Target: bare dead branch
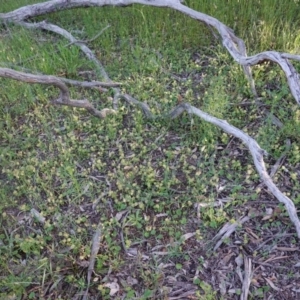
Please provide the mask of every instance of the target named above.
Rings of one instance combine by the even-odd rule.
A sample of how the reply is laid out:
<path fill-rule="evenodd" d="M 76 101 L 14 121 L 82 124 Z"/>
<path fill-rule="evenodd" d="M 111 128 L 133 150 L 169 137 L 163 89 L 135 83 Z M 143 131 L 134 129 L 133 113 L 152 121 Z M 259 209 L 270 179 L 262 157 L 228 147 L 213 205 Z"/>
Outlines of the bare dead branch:
<path fill-rule="evenodd" d="M 28 83 L 37 83 L 51 85 L 55 86 L 60 89 L 61 93 L 60 97 L 62 102 L 63 101 L 68 102 L 69 98 L 69 91 L 66 85 L 60 80 L 53 76 L 43 75 L 35 75 L 21 72 L 6 68 L 0 68 L 0 77 L 9 78 L 19 81 L 20 81 Z"/>
<path fill-rule="evenodd" d="M 66 85 L 61 80 L 54 76 L 42 75 L 35 75 L 21 72 L 13 70 L 6 68 L 0 68 L 0 77 L 8 78 L 32 84 L 36 83 L 50 85 L 57 87 L 60 91 L 60 96 L 56 99 L 52 101 L 53 104 L 60 105 L 65 105 L 67 106 L 83 108 L 93 115 L 100 118 L 105 118 L 107 114 L 115 113 L 114 109 L 104 109 L 100 111 L 95 108 L 88 100 L 74 100 L 70 99 L 69 91 Z"/>
<path fill-rule="evenodd" d="M 76 86 L 84 88 L 94 88 L 101 91 L 105 92 L 108 90 L 104 88 L 106 87 L 118 87 L 122 85 L 122 83 L 118 82 L 113 82 L 93 81 L 83 81 L 75 80 L 63 77 L 50 75 L 54 77 L 70 86 Z M 32 74 L 32 69 L 20 68 L 21 69 L 20 71 L 26 74 Z M 80 71 L 82 72 L 78 72 L 78 74 L 91 73 L 91 71 Z M 38 72 L 34 72 L 37 73 L 32 75 L 36 75 L 39 76 L 43 76 L 45 75 Z M 14 64 L 12 70 L 13 70 L 15 66 Z M 11 70 L 10 68 L 7 69 Z"/>
<path fill-rule="evenodd" d="M 59 77 L 55 77 L 57 78 L 65 83 L 69 85 L 82 87 L 85 88 L 93 88 L 112 87 L 116 87 L 122 85 L 122 83 L 114 82 L 109 82 L 91 81 L 92 82 L 86 81 L 79 81 L 65 78 Z"/>
<path fill-rule="evenodd" d="M 272 180 L 266 169 L 265 164 L 262 156 L 267 154 L 265 150 L 261 149 L 257 142 L 252 138 L 248 135 L 239 129 L 229 124 L 225 121 L 214 117 L 204 112 L 199 109 L 194 107 L 187 104 L 181 104 L 188 112 L 196 115 L 206 121 L 215 125 L 219 127 L 229 134 L 230 134 L 240 139 L 248 148 L 252 156 L 256 169 L 259 174 L 262 181 L 268 187 L 271 192 L 280 202 L 284 204 L 286 208 L 290 218 L 296 228 L 297 234 L 300 238 L 300 222 L 297 213 L 296 208 L 292 200 L 282 193 L 277 187 Z M 177 111 L 173 111 L 177 115 Z"/>
<path fill-rule="evenodd" d="M 249 80 L 251 89 L 255 96 L 257 96 L 254 83 L 249 66 L 252 66 L 262 61 L 267 60 L 275 62 L 281 67 L 285 74 L 292 94 L 300 106 L 300 91 L 299 76 L 289 59 L 300 60 L 300 56 L 285 53 L 281 53 L 274 51 L 266 51 L 247 58 L 245 43 L 232 32 L 234 31 L 218 20 L 212 17 L 194 10 L 184 5 L 178 0 L 154 0 L 150 1 L 146 0 L 85 0 L 75 0 L 71 1 L 59 0 L 54 0 L 46 2 L 25 6 L 8 13 L 0 13 L 0 19 L 4 22 L 12 22 L 21 24 L 28 27 L 42 28 L 46 25 L 35 23 L 25 23 L 24 21 L 37 16 L 43 15 L 57 11 L 81 7 L 100 7 L 108 5 L 117 6 L 127 6 L 137 4 L 160 7 L 168 7 L 178 11 L 206 24 L 216 29 L 222 38 L 223 44 L 235 60 L 243 66 L 245 74 Z M 100 67 L 104 79 L 108 80 L 107 75 L 102 66 Z M 43 29 L 51 30 L 50 25 Z M 77 43 L 73 39 L 70 43 Z M 52 31 L 55 31 L 53 27 Z M 90 58 L 95 62 L 93 58 Z"/>
<path fill-rule="evenodd" d="M 208 122 L 217 126 L 227 133 L 236 137 L 243 141 L 248 148 L 252 156 L 256 169 L 259 174 L 262 181 L 269 189 L 274 196 L 281 202 L 285 205 L 290 218 L 296 228 L 297 234 L 300 238 L 300 222 L 297 213 L 296 208 L 292 200 L 283 194 L 277 187 L 272 180 L 270 175 L 268 173 L 264 163 L 263 156 L 269 154 L 261 148 L 255 140 L 241 130 L 228 123 L 227 121 L 216 118 L 187 103 L 182 103 L 174 108 L 169 114 L 162 116 L 165 117 L 169 117 L 173 119 L 177 117 L 186 111 L 190 114 L 193 114 Z M 150 118 L 154 118 L 147 104 L 143 103 L 128 95 L 120 95 L 120 97 L 130 103 L 140 106 L 144 113 L 146 117 Z M 248 219 L 243 220 L 245 223 Z M 234 231 L 236 226 L 230 234 Z"/>
<path fill-rule="evenodd" d="M 87 57 L 90 60 L 94 63 L 97 69 L 100 73 L 103 79 L 108 82 L 112 82 L 111 81 L 108 75 L 102 65 L 91 50 L 83 43 L 79 41 L 70 33 L 66 30 L 56 25 L 44 21 L 37 23 L 19 22 L 18 24 L 27 28 L 32 29 L 43 29 L 48 31 L 53 32 L 62 36 L 69 40 L 73 44 L 78 46 L 81 50 Z"/>
<path fill-rule="evenodd" d="M 190 17 L 206 24 L 216 29 L 222 39 L 224 47 L 228 50 L 230 54 L 244 69 L 254 95 L 257 97 L 250 67 L 262 61 L 267 60 L 275 62 L 281 67 L 285 74 L 292 94 L 300 106 L 300 91 L 299 76 L 289 59 L 300 60 L 300 56 L 281 53 L 274 51 L 267 51 L 248 57 L 247 58 L 245 44 L 242 40 L 235 36 L 232 30 L 218 20 L 212 17 L 194 10 L 184 5 L 178 0 L 109 0 L 53 0 L 37 4 L 25 6 L 14 11 L 0 15 L 1 22 L 12 22 L 18 24 L 27 28 L 42 29 L 54 32 L 64 37 L 79 47 L 91 61 L 93 61 L 104 80 L 111 83 L 111 80 L 103 67 L 91 50 L 83 43 L 77 40 L 67 31 L 55 25 L 46 22 L 32 23 L 27 22 L 30 18 L 62 10 L 80 7 L 100 7 L 108 5 L 119 6 L 126 6 L 134 4 L 140 4 L 161 7 L 167 7 L 178 11 Z M 163 117 L 175 118 L 185 111 L 219 127 L 229 134 L 239 138 L 248 148 L 252 156 L 256 169 L 259 174 L 262 181 L 276 198 L 285 205 L 290 218 L 296 229 L 298 237 L 300 237 L 300 224 L 294 203 L 277 188 L 267 171 L 262 157 L 268 153 L 261 149 L 256 141 L 242 131 L 229 124 L 224 120 L 218 119 L 186 103 L 184 103 L 174 108 L 172 111 Z M 60 89 L 60 97 L 54 100 L 54 104 L 66 105 L 85 108 L 92 114 L 103 119 L 107 113 L 115 112 L 115 110 L 107 109 L 100 111 L 96 110 L 88 100 L 71 100 L 65 83 L 53 76 L 39 76 L 27 74 L 6 69 L 1 69 L 0 76 L 31 83 L 37 83 L 54 85 Z M 147 104 L 143 103 L 128 95 L 122 95 L 118 89 L 114 87 L 114 99 L 113 104 L 115 109 L 117 109 L 119 99 L 123 99 L 129 103 L 137 105 L 142 109 L 147 118 L 154 118 Z"/>

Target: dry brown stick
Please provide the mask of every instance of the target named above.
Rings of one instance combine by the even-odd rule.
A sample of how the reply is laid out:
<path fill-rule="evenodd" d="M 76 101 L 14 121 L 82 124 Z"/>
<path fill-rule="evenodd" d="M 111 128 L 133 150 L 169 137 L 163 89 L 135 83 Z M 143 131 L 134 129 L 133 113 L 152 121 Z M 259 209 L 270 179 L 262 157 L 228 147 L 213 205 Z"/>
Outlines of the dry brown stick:
<path fill-rule="evenodd" d="M 267 154 L 266 151 L 261 148 L 255 140 L 245 133 L 239 129 L 229 124 L 227 121 L 216 118 L 202 111 L 201 110 L 186 103 L 183 103 L 175 108 L 170 114 L 171 117 L 176 117 L 182 113 L 183 111 L 187 111 L 188 113 L 196 115 L 206 121 L 219 127 L 229 134 L 234 136 L 240 139 L 248 148 L 252 156 L 256 169 L 259 174 L 262 181 L 268 188 L 273 195 L 281 202 L 285 205 L 291 221 L 292 221 L 296 229 L 298 237 L 300 238 L 300 221 L 297 215 L 297 211 L 295 205 L 292 200 L 282 193 L 274 183 L 271 178 L 266 169 L 265 164 L 262 156 Z"/>
<path fill-rule="evenodd" d="M 7 22 L 22 23 L 30 18 L 54 12 L 60 10 L 82 7 L 101 7 L 106 5 L 119 6 L 127 6 L 135 4 L 139 4 L 160 7 L 168 7 L 187 15 L 192 18 L 200 21 L 216 29 L 222 38 L 223 44 L 230 54 L 237 62 L 243 66 L 246 75 L 249 80 L 251 88 L 256 97 L 256 93 L 254 83 L 251 73 L 250 67 L 264 60 L 269 60 L 278 64 L 285 73 L 291 92 L 298 104 L 300 105 L 300 89 L 299 76 L 296 70 L 289 60 L 300 60 L 300 56 L 286 53 L 281 53 L 274 51 L 267 51 L 248 57 L 247 58 L 245 44 L 243 40 L 237 37 L 231 29 L 218 20 L 212 17 L 194 10 L 184 5 L 178 0 L 168 1 L 170 0 L 110 0 L 109 3 L 105 0 L 100 0 L 96 1 L 86 0 L 67 1 L 63 0 L 54 0 L 25 6 L 8 13 L 0 13 L 0 20 Z M 31 26 L 36 27 L 35 23 L 27 23 L 27 27 Z M 76 42 L 72 39 L 71 43 Z"/>
<path fill-rule="evenodd" d="M 43 84 L 52 85 L 60 89 L 61 94 L 60 95 L 61 101 L 69 102 L 69 91 L 66 85 L 60 80 L 53 76 L 49 75 L 38 75 L 30 74 L 6 68 L 0 68 L 0 77 L 8 78 L 28 83 L 36 83 Z"/>
<path fill-rule="evenodd" d="M 271 192 L 280 202 L 284 203 L 290 218 L 296 228 L 298 237 L 300 237 L 300 222 L 293 201 L 283 194 L 276 186 L 267 172 L 264 162 L 263 157 L 267 153 L 262 149 L 261 149 L 256 141 L 244 132 L 231 125 L 226 121 L 216 118 L 202 111 L 201 110 L 186 103 L 182 103 L 173 109 L 168 115 L 170 118 L 176 118 L 186 110 L 189 114 L 194 114 L 208 122 L 213 124 L 219 127 L 229 134 L 233 135 L 243 141 L 249 149 L 254 161 L 255 166 L 261 178 L 261 179 Z M 40 76 L 28 74 L 7 69 L 0 69 L 0 76 L 31 83 L 39 83 L 55 85 L 61 90 L 61 96 L 53 102 L 57 104 L 86 108 L 92 115 L 102 118 L 108 113 L 116 112 L 113 110 L 105 109 L 101 111 L 96 110 L 88 100 L 69 100 L 69 92 L 65 84 L 53 76 Z M 135 104 L 139 104 L 143 109 L 147 117 L 154 117 L 147 105 L 127 95 L 126 99 L 131 101 Z M 7 70 L 4 72 L 1 73 L 1 70 Z"/>
<path fill-rule="evenodd" d="M 232 29 L 231 29 L 218 20 L 212 17 L 189 8 L 181 3 L 183 1 L 152 0 L 154 1 L 140 0 L 112 0 L 108 3 L 104 0 L 93 1 L 89 0 L 71 1 L 57 0 L 53 0 L 42 3 L 29 5 L 8 13 L 0 13 L 0 20 L 7 22 L 14 22 L 27 27 L 39 27 L 43 28 L 46 22 L 34 23 L 27 23 L 23 21 L 29 18 L 42 15 L 61 10 L 79 7 L 101 7 L 106 5 L 123 6 L 128 6 L 134 4 L 140 4 L 161 7 L 168 7 L 178 11 L 202 22 L 216 29 L 222 38 L 223 44 L 236 61 L 243 66 L 246 75 L 249 80 L 251 88 L 256 97 L 256 93 L 254 83 L 249 66 L 254 65 L 264 60 L 269 60 L 278 64 L 285 73 L 292 95 L 300 106 L 300 92 L 299 75 L 289 60 L 290 59 L 300 60 L 300 56 L 285 53 L 281 53 L 274 51 L 266 51 L 250 57 L 246 57 L 246 49 L 244 41 L 235 36 Z M 107 81 L 109 78 L 101 65 L 100 70 L 103 76 Z M 56 25 L 50 25 L 43 29 L 55 31 L 49 27 Z M 72 37 L 69 41 L 76 44 L 76 39 Z M 89 57 L 95 62 L 93 55 L 90 52 Z M 77 42 L 83 51 L 84 45 Z M 65 31 L 64 34 L 70 37 L 70 33 Z M 91 51 L 86 49 L 86 53 Z"/>
<path fill-rule="evenodd" d="M 78 45 L 81 49 L 97 66 L 105 80 L 111 81 L 103 67 L 89 48 L 81 43 L 76 43 L 76 39 L 67 31 L 55 25 L 49 24 L 45 22 L 35 23 L 28 23 L 23 21 L 28 18 L 70 8 L 79 7 L 113 5 L 127 6 L 137 3 L 147 5 L 162 7 L 169 7 L 200 21 L 215 28 L 219 33 L 223 41 L 223 44 L 235 60 L 240 64 L 247 67 L 258 63 L 263 60 L 269 60 L 277 62 L 285 73 L 292 93 L 298 104 L 300 104 L 300 95 L 299 74 L 287 58 L 300 59 L 300 57 L 289 56 L 284 53 L 280 53 L 273 51 L 266 51 L 250 57 L 246 57 L 245 52 L 245 45 L 243 41 L 234 35 L 233 31 L 215 18 L 209 16 L 191 9 L 181 4 L 181 1 L 153 0 L 154 1 L 140 0 L 133 1 L 129 0 L 112 0 L 108 3 L 104 0 L 93 1 L 85 0 L 75 1 L 53 0 L 37 4 L 26 6 L 6 14 L 0 14 L 0 20 L 17 23 L 28 28 L 38 28 L 47 30 L 58 33 Z M 262 180 L 277 199 L 285 205 L 291 220 L 295 225 L 298 237 L 300 237 L 300 222 L 297 215 L 294 203 L 287 197 L 281 193 L 268 174 L 266 170 L 263 158 L 264 151 L 260 148 L 256 141 L 240 130 L 229 124 L 226 121 L 215 118 L 188 104 L 181 104 L 169 113 L 170 118 L 174 118 L 178 116 L 184 111 L 198 116 L 208 122 L 220 127 L 226 132 L 239 138 L 246 144 L 252 155 L 255 166 Z M 69 93 L 62 82 L 53 81 L 52 85 L 60 86 L 61 96 L 54 103 L 73 106 L 84 107 L 94 115 L 102 117 L 91 105 L 84 100 L 73 101 L 69 99 Z M 117 88 L 115 89 L 114 104 L 117 108 L 117 100 L 121 98 L 139 105 L 148 117 L 153 117 L 147 105 L 132 98 L 122 96 Z"/>
<path fill-rule="evenodd" d="M 87 99 L 81 100 L 74 100 L 70 99 L 70 95 L 68 87 L 61 80 L 54 76 L 42 75 L 35 75 L 21 72 L 5 68 L 0 68 L 0 77 L 8 78 L 23 82 L 32 84 L 36 83 L 50 85 L 57 87 L 60 91 L 60 96 L 56 99 L 52 101 L 53 104 L 60 105 L 65 105 L 67 106 L 83 108 L 93 115 L 100 118 L 105 118 L 107 114 L 116 112 L 112 109 L 104 109 L 100 111 L 95 108 Z"/>
<path fill-rule="evenodd" d="M 121 85 L 122 85 L 122 83 L 116 82 L 111 82 L 93 81 L 80 81 L 66 78 L 60 77 L 56 77 L 60 80 L 69 85 L 78 86 L 85 88 L 92 88 L 111 87 L 117 87 Z"/>
<path fill-rule="evenodd" d="M 72 86 L 78 86 L 84 88 L 95 88 L 102 91 L 106 92 L 108 90 L 104 88 L 101 87 L 118 87 L 122 85 L 122 83 L 118 82 L 113 82 L 93 81 L 83 81 L 75 80 L 63 77 L 51 75 L 52 76 L 65 83 Z M 16 70 L 15 66 L 11 67 L 13 68 L 6 68 L 13 70 L 25 73 L 39 76 L 42 75 L 42 76 L 46 75 L 38 72 L 33 72 L 36 74 L 33 74 L 32 70 L 30 69 L 22 68 L 18 68 L 22 70 Z"/>
<path fill-rule="evenodd" d="M 68 40 L 73 44 L 79 47 L 89 60 L 91 60 L 95 65 L 102 78 L 108 83 L 113 83 L 106 71 L 91 49 L 83 43 L 77 41 L 77 40 L 71 33 L 64 29 L 58 26 L 44 21 L 37 23 L 31 23 L 20 21 L 18 24 L 27 28 L 32 29 L 43 29 L 48 31 L 53 32 L 62 36 Z M 117 105 L 115 105 L 120 97 L 120 90 L 116 87 L 112 87 L 114 95 L 114 109 L 116 109 Z M 91 112 L 94 116 L 98 116 L 92 110 Z M 1 20 L 1 13 L 0 18 Z"/>
<path fill-rule="evenodd" d="M 231 29 L 218 20 L 210 16 L 194 10 L 184 5 L 178 0 L 168 1 L 170 0 L 112 0 L 108 1 L 104 0 L 93 1 L 89 0 L 67 1 L 63 0 L 53 0 L 46 2 L 25 6 L 8 13 L 0 13 L 0 19 L 4 22 L 10 22 L 19 23 L 24 26 L 25 21 L 30 18 L 62 10 L 81 7 L 101 7 L 106 5 L 119 6 L 127 6 L 137 4 L 160 7 L 168 7 L 187 15 L 192 18 L 200 21 L 216 29 L 220 35 L 222 39 L 224 47 L 228 50 L 230 54 L 237 62 L 243 66 L 246 75 L 249 80 L 251 88 L 254 94 L 256 93 L 253 79 L 251 73 L 250 67 L 264 60 L 272 61 L 278 64 L 285 73 L 291 92 L 298 104 L 300 105 L 300 92 L 299 75 L 289 60 L 300 60 L 300 56 L 286 53 L 281 53 L 274 51 L 265 51 L 247 58 L 245 44 L 243 40 L 237 37 Z M 26 23 L 28 28 L 29 26 L 36 27 L 35 23 Z M 76 39 L 70 41 L 76 43 Z"/>
<path fill-rule="evenodd" d="M 105 70 L 99 61 L 89 47 L 87 47 L 84 43 L 78 42 L 76 38 L 70 33 L 66 30 L 56 25 L 44 21 L 36 23 L 30 23 L 22 21 L 21 20 L 18 24 L 24 27 L 31 29 L 41 29 L 56 33 L 62 36 L 79 47 L 83 53 L 87 56 L 87 58 L 93 62 L 98 70 L 105 81 L 110 83 L 112 82 Z"/>

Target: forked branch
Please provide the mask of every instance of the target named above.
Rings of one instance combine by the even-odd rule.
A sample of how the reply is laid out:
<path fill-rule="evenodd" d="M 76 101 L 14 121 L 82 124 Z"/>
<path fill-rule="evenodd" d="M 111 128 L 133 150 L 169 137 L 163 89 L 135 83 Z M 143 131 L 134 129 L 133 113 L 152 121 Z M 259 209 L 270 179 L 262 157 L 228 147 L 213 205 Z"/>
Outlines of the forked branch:
<path fill-rule="evenodd" d="M 190 17 L 206 24 L 216 29 L 222 38 L 223 44 L 236 61 L 243 66 L 246 75 L 250 83 L 252 91 L 256 94 L 254 83 L 252 78 L 250 66 L 255 65 L 261 61 L 266 60 L 272 61 L 276 63 L 281 67 L 285 74 L 292 94 L 300 106 L 300 92 L 299 75 L 290 61 L 291 60 L 300 60 L 300 56 L 286 53 L 281 53 L 274 51 L 267 51 L 248 57 L 247 56 L 246 49 L 244 41 L 237 37 L 231 29 L 218 20 L 210 16 L 194 10 L 182 4 L 183 1 L 175 0 L 108 0 L 53 0 L 45 2 L 27 6 L 20 8 L 8 13 L 0 13 L 0 21 L 6 22 L 21 23 L 31 18 L 42 15 L 58 11 L 81 7 L 101 7 L 109 5 L 114 6 L 127 6 L 137 4 L 160 7 L 167 7 L 178 11 Z M 36 23 L 28 23 L 32 25 L 29 25 L 34 27 Z"/>
<path fill-rule="evenodd" d="M 60 94 L 58 98 L 52 101 L 52 104 L 59 105 L 65 105 L 67 106 L 83 108 L 93 115 L 100 118 L 105 118 L 107 114 L 114 113 L 116 112 L 112 109 L 104 109 L 100 111 L 95 108 L 87 99 L 81 100 L 74 100 L 70 99 L 70 95 L 69 90 L 65 83 L 60 79 L 54 76 L 40 75 L 35 75 L 21 72 L 13 70 L 6 68 L 0 68 L 0 77 L 8 78 L 23 82 L 30 83 L 36 83 L 55 86 L 60 89 Z M 92 84 L 82 82 L 80 83 L 88 87 L 92 87 L 99 86 L 100 82 L 95 83 L 94 85 Z M 110 85 L 115 86 L 118 84 L 111 84 Z M 73 82 L 71 81 L 68 83 L 70 84 Z M 74 82 L 78 84 L 77 80 Z"/>
<path fill-rule="evenodd" d="M 67 39 L 73 44 L 77 45 L 89 59 L 93 61 L 103 79 L 108 83 L 112 83 L 104 68 L 90 49 L 84 44 L 77 40 L 67 31 L 55 25 L 45 22 L 33 23 L 27 21 L 31 18 L 62 10 L 83 7 L 101 7 L 109 5 L 116 6 L 128 6 L 134 4 L 138 4 L 161 7 L 167 7 L 178 11 L 190 17 L 215 28 L 221 36 L 224 45 L 236 62 L 242 65 L 250 83 L 251 89 L 256 97 L 256 93 L 250 67 L 264 60 L 269 60 L 275 62 L 281 67 L 285 74 L 292 94 L 300 106 L 300 92 L 299 75 L 290 60 L 300 60 L 300 56 L 272 51 L 268 51 L 247 57 L 245 43 L 235 35 L 233 31 L 218 20 L 212 17 L 194 10 L 184 5 L 178 0 L 62 0 L 53 0 L 23 7 L 8 13 L 4 13 L 0 14 L 0 22 L 11 22 L 32 29 L 42 29 L 50 31 L 60 35 Z M 166 117 L 175 118 L 185 111 L 219 127 L 229 134 L 234 136 L 243 141 L 248 148 L 252 156 L 256 169 L 259 174 L 262 181 L 269 189 L 276 198 L 285 205 L 290 218 L 294 225 L 298 236 L 300 239 L 300 222 L 293 201 L 283 194 L 273 182 L 266 169 L 263 158 L 266 152 L 260 148 L 257 142 L 244 132 L 229 124 L 225 121 L 214 117 L 186 103 L 176 106 L 169 114 L 163 116 Z M 10 70 L 8 69 L 0 69 L 0 76 L 31 83 L 37 83 L 54 85 L 60 89 L 60 95 L 53 103 L 58 104 L 86 108 L 92 115 L 103 118 L 108 114 L 116 111 L 112 109 L 105 109 L 101 111 L 96 110 L 88 100 L 72 100 L 69 96 L 69 90 L 63 81 L 53 76 L 38 76 Z M 147 104 L 139 101 L 127 94 L 121 94 L 119 88 L 113 88 L 114 94 L 113 109 L 117 109 L 119 99 L 122 99 L 141 108 L 147 118 L 154 118 Z"/>

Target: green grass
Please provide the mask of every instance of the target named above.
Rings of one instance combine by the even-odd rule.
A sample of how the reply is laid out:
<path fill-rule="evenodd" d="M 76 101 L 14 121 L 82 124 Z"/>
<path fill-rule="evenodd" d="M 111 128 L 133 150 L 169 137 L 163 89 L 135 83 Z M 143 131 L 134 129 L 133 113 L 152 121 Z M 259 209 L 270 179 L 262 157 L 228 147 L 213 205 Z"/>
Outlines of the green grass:
<path fill-rule="evenodd" d="M 187 242 L 181 242 L 182 235 L 190 230 L 192 219 L 196 217 L 194 205 L 199 202 L 213 203 L 221 196 L 233 200 L 223 208 L 211 207 L 201 209 L 201 223 L 197 229 L 197 243 L 235 216 L 234 207 L 256 199 L 259 195 L 252 187 L 259 182 L 251 160 L 244 146 L 234 141 L 235 145 L 244 155 L 237 155 L 231 147 L 231 138 L 213 126 L 187 115 L 173 121 L 159 119 L 152 121 L 146 120 L 138 108 L 121 103 L 118 113 L 101 120 L 92 117 L 82 110 L 51 106 L 49 102 L 59 92 L 51 87 L 25 84 L 1 78 L 0 115 L 0 277 L 0 298 L 11 296 L 39 299 L 47 296 L 61 299 L 86 290 L 86 270 L 83 266 L 89 259 L 92 236 L 100 220 L 103 227 L 103 235 L 90 290 L 92 294 L 102 293 L 103 299 L 110 299 L 109 290 L 105 285 L 105 277 L 110 271 L 114 274 L 125 270 L 139 280 L 139 288 L 129 285 L 121 287 L 129 300 L 137 293 L 139 299 L 154 298 L 162 287 L 160 279 L 163 275 L 155 260 L 146 264 L 139 258 L 130 266 L 122 248 L 121 231 L 126 247 L 137 247 L 142 252 L 145 239 L 149 250 L 160 244 L 167 245 L 168 256 L 163 259 L 164 264 L 171 260 L 178 269 L 190 259 L 186 254 Z M 112 80 L 124 82 L 122 90 L 146 102 L 156 114 L 167 112 L 176 105 L 179 95 L 192 104 L 243 129 L 256 138 L 271 155 L 267 163 L 271 165 L 285 150 L 285 141 L 288 137 L 292 142 L 287 161 L 294 166 L 290 176 L 293 187 L 287 192 L 299 203 L 299 182 L 296 169 L 300 162 L 299 151 L 299 110 L 290 94 L 284 77 L 278 67 L 256 66 L 254 72 L 258 90 L 269 110 L 283 122 L 284 126 L 279 130 L 256 107 L 241 69 L 211 35 L 207 27 L 170 10 L 138 6 L 125 8 L 79 9 L 52 14 L 46 19 L 71 31 L 78 39 L 90 39 L 106 26 L 111 25 L 99 38 L 89 44 L 105 67 Z M 293 2 L 263 0 L 253 7 L 248 0 L 226 4 L 222 1 L 186 1 L 191 7 L 210 14 L 234 28 L 250 47 L 249 54 L 271 48 L 299 53 L 298 16 L 300 6 Z M 18 26 L 1 27 L 0 66 L 80 79 L 79 71 L 93 71 L 94 65 L 83 56 L 75 45 L 66 46 L 69 42 L 53 34 L 22 29 Z M 100 109 L 111 106 L 111 92 L 103 93 L 72 88 L 71 93 L 73 98 L 90 100 Z M 214 299 L 215 295 L 209 284 L 201 281 L 195 283 L 202 292 L 199 299 Z M 3 12 L 19 7 L 28 1 L 0 1 Z M 41 224 L 29 213 L 33 207 L 45 217 L 45 223 Z M 276 174 L 276 182 L 281 183 L 284 169 Z M 254 104 L 245 107 L 238 104 L 245 99 Z M 124 213 L 122 220 L 117 218 L 119 212 Z M 175 76 L 186 80 L 178 81 Z"/>

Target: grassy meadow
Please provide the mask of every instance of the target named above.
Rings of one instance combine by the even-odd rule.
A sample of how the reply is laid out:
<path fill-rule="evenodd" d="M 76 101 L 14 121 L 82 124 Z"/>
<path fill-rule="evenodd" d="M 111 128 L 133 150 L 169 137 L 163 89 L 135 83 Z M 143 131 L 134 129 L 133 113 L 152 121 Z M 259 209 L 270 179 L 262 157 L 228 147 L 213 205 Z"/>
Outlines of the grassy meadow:
<path fill-rule="evenodd" d="M 269 206 L 264 201 L 270 201 L 277 207 L 277 200 L 259 186 L 260 181 L 245 145 L 213 126 L 186 114 L 173 121 L 158 118 L 149 122 L 138 108 L 120 101 L 118 113 L 101 120 L 91 116 L 82 109 L 53 106 L 49 103 L 59 92 L 53 87 L 27 84 L 8 79 L 0 79 L 0 299 L 80 299 L 87 288 L 86 277 L 94 232 L 100 225 L 102 237 L 89 290 L 90 299 L 169 299 L 173 287 L 169 282 L 175 275 L 186 276 L 186 280 L 195 290 L 195 299 L 239 299 L 238 291 L 228 298 L 215 289 L 209 278 L 203 272 L 207 256 L 211 249 L 210 240 L 226 222 L 236 220 L 252 206 L 263 211 Z M 286 153 L 285 163 L 274 176 L 275 183 L 299 205 L 300 201 L 300 110 L 290 93 L 283 72 L 273 63 L 254 66 L 253 71 L 260 100 L 271 114 L 266 114 L 256 105 L 241 67 L 235 63 L 208 27 L 172 10 L 136 5 L 129 7 L 80 8 L 40 17 L 34 21 L 45 19 L 66 29 L 80 40 L 91 39 L 104 28 L 109 25 L 102 35 L 88 44 L 101 62 L 112 80 L 123 83 L 121 90 L 148 104 L 155 114 L 168 112 L 180 98 L 219 118 L 224 119 L 254 137 L 269 154 L 266 163 L 269 169 L 282 154 Z M 245 40 L 249 55 L 265 50 L 275 50 L 300 54 L 300 5 L 298 1 L 264 0 L 257 1 L 187 0 L 185 4 L 194 9 L 214 16 L 233 29 L 237 35 Z M 42 31 L 31 31 L 18 26 L 2 24 L 0 30 L 0 66 L 35 73 L 50 74 L 80 80 L 102 80 L 93 64 L 76 47 L 60 36 Z M 71 87 L 71 94 L 74 99 L 88 99 L 99 109 L 112 107 L 112 91 L 103 92 Z M 255 224 L 258 237 L 265 230 L 294 232 L 283 207 L 279 205 L 284 218 Z M 37 1 L 16 0 L 10 1 L 0 0 L 0 12 L 6 12 Z M 251 289 L 253 299 L 258 299 L 269 290 L 267 284 Z M 284 124 L 280 129 L 272 123 L 271 115 L 275 116 Z M 118 291 L 114 295 L 110 284 L 118 279 Z M 291 244 L 296 244 L 296 235 L 292 235 Z M 191 266 L 201 274 L 196 278 Z M 135 253 L 129 256 L 124 253 L 129 249 Z M 245 245 L 249 242 L 242 231 Z M 193 233 L 193 237 L 187 239 L 187 233 Z M 294 63 L 300 72 L 300 64 Z M 38 213 L 32 217 L 32 209 Z M 267 254 L 258 252 L 257 257 Z"/>

